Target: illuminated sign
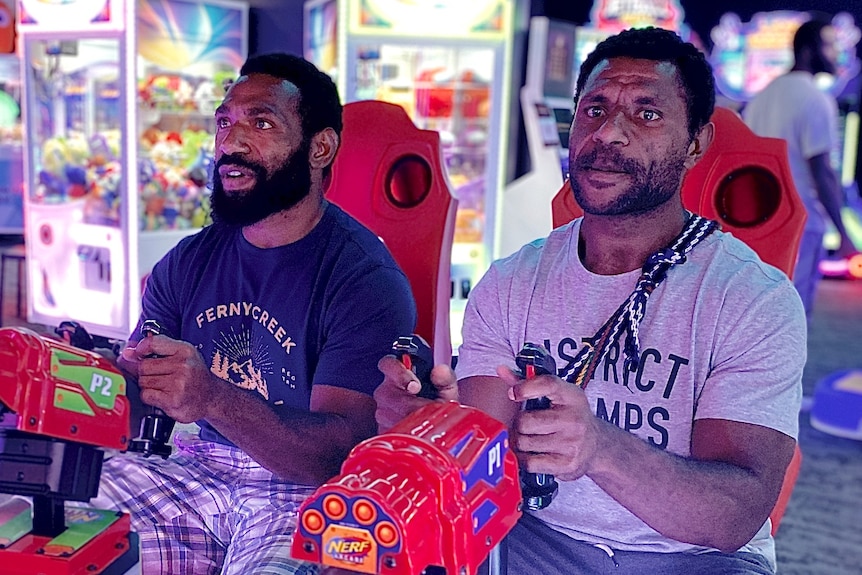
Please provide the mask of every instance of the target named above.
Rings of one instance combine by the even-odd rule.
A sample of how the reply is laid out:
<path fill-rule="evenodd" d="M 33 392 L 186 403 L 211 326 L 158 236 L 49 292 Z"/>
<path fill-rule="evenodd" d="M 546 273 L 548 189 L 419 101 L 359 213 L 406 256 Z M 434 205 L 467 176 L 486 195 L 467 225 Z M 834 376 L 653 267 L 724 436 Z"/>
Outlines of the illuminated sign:
<path fill-rule="evenodd" d="M 510 25 L 511 0 L 406 0 L 351 0 L 354 5 L 351 9 L 351 29 L 353 33 L 367 34 L 406 35 L 449 37 L 479 36 L 485 38 L 505 35 Z"/>
<path fill-rule="evenodd" d="M 656 27 L 674 31 L 684 40 L 690 42 L 703 51 L 702 43 L 684 22 L 684 11 L 679 0 L 596 0 L 592 7 L 589 25 L 578 27 L 575 38 L 575 62 L 576 74 L 580 65 L 602 40 L 625 29 L 633 28 Z"/>
<path fill-rule="evenodd" d="M 595 27 L 613 33 L 629 28 L 636 28 L 648 26 L 653 26 L 673 30 L 679 30 L 682 25 L 684 17 L 684 12 L 679 0 L 599 0 L 593 4 L 591 15 L 591 22 Z"/>
<path fill-rule="evenodd" d="M 84 32 L 106 30 L 122 30 L 124 26 L 124 16 L 127 9 L 131 14 L 134 10 L 134 0 L 19 0 L 18 23 L 19 27 L 38 32 Z"/>

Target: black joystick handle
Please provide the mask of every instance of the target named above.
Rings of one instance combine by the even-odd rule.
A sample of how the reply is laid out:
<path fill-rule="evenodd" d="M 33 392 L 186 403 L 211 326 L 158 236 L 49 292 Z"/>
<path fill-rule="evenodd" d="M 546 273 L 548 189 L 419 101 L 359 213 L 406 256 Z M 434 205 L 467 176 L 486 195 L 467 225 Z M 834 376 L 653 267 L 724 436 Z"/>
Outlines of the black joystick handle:
<path fill-rule="evenodd" d="M 160 409 L 156 407 L 151 407 L 151 411 L 141 420 L 139 436 L 131 441 L 127 450 L 140 453 L 146 457 L 157 455 L 165 459 L 170 456 L 172 449 L 169 442 L 176 421 L 171 418 Z M 142 324 L 140 332 L 143 337 L 151 337 L 165 333 L 162 327 L 156 320 L 147 320 Z M 156 353 L 148 357 L 160 357 Z"/>
<path fill-rule="evenodd" d="M 418 396 L 428 399 L 437 399 L 436 389 L 431 382 L 430 376 L 433 365 L 433 353 L 428 343 L 419 335 L 413 334 L 409 336 L 401 336 L 393 343 L 392 352 L 402 363 L 416 375 L 421 385 Z"/>
<path fill-rule="evenodd" d="M 87 331 L 79 322 L 66 320 L 62 322 L 55 328 L 54 332 L 70 345 L 77 348 L 92 351 L 96 348 L 92 337 Z"/>
<path fill-rule="evenodd" d="M 541 473 L 529 473 L 521 470 L 520 476 L 524 505 L 528 510 L 538 510 L 546 508 L 551 502 L 558 490 L 558 484 L 553 475 Z M 539 345 L 531 343 L 526 343 L 516 357 L 516 364 L 519 369 L 522 378 L 529 379 L 545 374 L 555 375 L 557 373 L 555 361 L 545 348 Z M 531 410 L 548 409 L 551 404 L 547 397 L 529 399 L 524 403 L 523 410 Z"/>

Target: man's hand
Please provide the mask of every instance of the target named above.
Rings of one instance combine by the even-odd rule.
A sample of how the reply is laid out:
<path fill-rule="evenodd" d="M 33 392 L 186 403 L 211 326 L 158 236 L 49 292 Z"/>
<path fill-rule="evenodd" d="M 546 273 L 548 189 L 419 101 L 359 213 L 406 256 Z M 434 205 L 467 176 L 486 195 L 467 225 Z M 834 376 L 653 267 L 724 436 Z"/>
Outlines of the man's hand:
<path fill-rule="evenodd" d="M 542 375 L 529 380 L 524 380 L 504 366 L 497 368 L 498 375 L 509 385 L 509 399 L 520 404 L 527 400 L 547 397 L 551 402 L 551 408 L 531 411 L 519 411 L 511 427 L 513 448 L 522 468 L 531 473 L 551 474 L 562 480 L 574 480 L 587 473 L 597 451 L 601 432 L 599 421 L 593 414 L 584 392 L 577 386 L 567 383 L 554 375 Z"/>
<path fill-rule="evenodd" d="M 384 375 L 384 382 L 375 390 L 374 397 L 377 404 L 376 417 L 379 433 L 387 431 L 409 414 L 435 400 L 431 400 L 418 397 L 421 386 L 415 374 L 404 366 L 395 356 L 388 355 L 379 360 L 378 367 Z M 438 400 L 451 401 L 458 401 L 458 387 L 454 372 L 446 365 L 436 365 L 431 372 L 431 381 L 436 390 Z"/>
<path fill-rule="evenodd" d="M 206 418 L 206 411 L 218 386 L 225 383 L 213 376 L 196 348 L 190 344 L 182 341 L 174 340 L 163 335 L 158 335 L 141 339 L 134 347 L 128 347 L 123 350 L 120 363 L 124 369 L 137 376 L 141 400 L 147 404 L 161 409 L 168 415 L 180 423 L 189 423 Z"/>

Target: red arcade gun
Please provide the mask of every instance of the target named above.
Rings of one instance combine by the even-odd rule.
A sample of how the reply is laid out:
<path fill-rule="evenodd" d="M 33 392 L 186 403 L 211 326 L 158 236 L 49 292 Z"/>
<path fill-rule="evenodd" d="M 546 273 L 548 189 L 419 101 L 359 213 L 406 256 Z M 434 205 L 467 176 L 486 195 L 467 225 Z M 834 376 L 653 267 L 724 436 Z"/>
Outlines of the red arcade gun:
<path fill-rule="evenodd" d="M 485 559 L 520 518 L 522 498 L 516 458 L 510 449 L 507 429 L 503 424 L 478 410 L 452 402 L 438 402 L 425 406 L 407 417 L 386 433 L 369 439 L 356 446 L 343 464 L 341 474 L 324 484 L 302 505 L 292 547 L 293 558 L 359 572 L 392 575 L 473 575 L 479 573 Z"/>
<path fill-rule="evenodd" d="M 1 328 L 0 333 L 0 493 L 32 497 L 32 508 L 25 499 L 11 498 L 0 505 L 0 570 L 5 575 L 39 575 L 115 574 L 124 573 L 137 562 L 137 548 L 128 515 L 111 511 L 64 505 L 66 500 L 86 502 L 97 494 L 104 452 L 102 448 L 125 450 L 129 440 L 129 404 L 124 377 L 108 360 L 96 354 L 41 336 L 25 328 Z"/>

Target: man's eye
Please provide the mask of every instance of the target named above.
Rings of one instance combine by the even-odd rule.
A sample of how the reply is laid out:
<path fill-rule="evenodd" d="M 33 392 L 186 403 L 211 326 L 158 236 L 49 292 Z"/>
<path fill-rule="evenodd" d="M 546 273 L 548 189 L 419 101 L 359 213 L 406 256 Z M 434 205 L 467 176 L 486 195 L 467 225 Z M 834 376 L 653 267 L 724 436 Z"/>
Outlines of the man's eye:
<path fill-rule="evenodd" d="M 648 121 L 654 121 L 660 119 L 661 115 L 657 112 L 653 110 L 644 110 L 640 112 L 640 116 L 643 120 Z"/>
<path fill-rule="evenodd" d="M 258 129 L 268 129 L 272 127 L 271 123 L 267 121 L 262 119 L 258 119 L 255 124 Z"/>
<path fill-rule="evenodd" d="M 222 117 L 216 119 L 216 124 L 217 128 L 226 128 L 229 126 L 229 122 L 226 118 Z"/>
<path fill-rule="evenodd" d="M 599 117 L 603 115 L 603 111 L 600 107 L 596 106 L 591 106 L 586 108 L 585 112 L 588 117 L 593 118 Z"/>

